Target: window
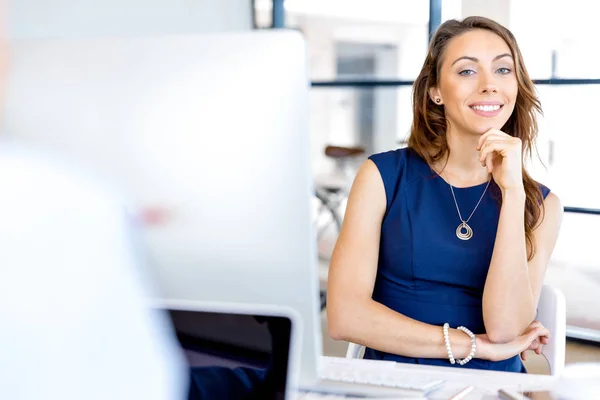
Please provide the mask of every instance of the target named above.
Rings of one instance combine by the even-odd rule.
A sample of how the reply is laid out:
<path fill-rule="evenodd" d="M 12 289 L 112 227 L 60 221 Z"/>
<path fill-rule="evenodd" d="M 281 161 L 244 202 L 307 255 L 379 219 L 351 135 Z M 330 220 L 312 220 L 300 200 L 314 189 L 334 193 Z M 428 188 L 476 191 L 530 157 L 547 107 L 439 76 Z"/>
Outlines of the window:
<path fill-rule="evenodd" d="M 331 80 L 340 78 L 337 66 L 341 63 L 352 70 L 362 67 L 361 78 L 394 79 L 414 79 L 418 73 L 427 48 L 428 34 L 429 6 L 428 1 L 392 0 L 346 1 L 342 0 L 285 0 L 285 24 L 287 28 L 298 29 L 304 33 L 309 51 L 309 68 L 312 80 Z M 272 0 L 256 0 L 257 19 L 262 27 L 269 22 L 272 11 Z M 363 69 L 367 64 L 371 65 L 371 69 Z M 357 67 L 352 67 L 351 63 L 356 63 Z"/>

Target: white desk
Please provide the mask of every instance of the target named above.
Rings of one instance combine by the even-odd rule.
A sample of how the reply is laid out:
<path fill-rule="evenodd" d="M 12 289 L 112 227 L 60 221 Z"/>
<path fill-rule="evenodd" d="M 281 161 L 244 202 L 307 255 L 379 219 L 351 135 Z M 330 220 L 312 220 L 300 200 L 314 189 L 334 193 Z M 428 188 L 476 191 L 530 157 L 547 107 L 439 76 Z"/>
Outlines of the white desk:
<path fill-rule="evenodd" d="M 518 390 L 549 389 L 556 383 L 557 378 L 546 375 L 527 374 L 481 370 L 431 366 L 397 363 L 397 368 L 404 373 L 414 375 L 417 377 L 425 375 L 433 380 L 441 379 L 447 382 L 444 386 L 431 394 L 429 398 L 433 400 L 446 400 L 466 386 L 471 385 L 475 387 L 475 390 L 465 397 L 464 400 L 476 400 L 483 399 L 488 400 L 497 399 L 497 393 L 500 388 Z"/>
<path fill-rule="evenodd" d="M 497 393 L 500 388 L 518 390 L 550 389 L 556 382 L 558 378 L 547 375 L 526 374 L 507 372 L 503 372 L 469 369 L 464 369 L 430 366 L 402 364 L 399 362 L 397 367 L 408 373 L 421 374 L 426 374 L 432 378 L 445 380 L 446 384 L 440 389 L 432 393 L 430 398 L 437 400 L 446 400 L 463 388 L 470 385 L 474 386 L 475 390 L 465 397 L 464 400 L 489 399 L 497 399 Z"/>

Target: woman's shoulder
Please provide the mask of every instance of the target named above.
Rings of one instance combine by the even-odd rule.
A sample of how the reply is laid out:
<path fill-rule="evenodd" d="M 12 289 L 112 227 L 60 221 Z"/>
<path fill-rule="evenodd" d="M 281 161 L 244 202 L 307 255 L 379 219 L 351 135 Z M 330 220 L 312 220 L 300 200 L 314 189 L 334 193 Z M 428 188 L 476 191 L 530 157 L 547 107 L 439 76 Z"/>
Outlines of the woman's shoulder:
<path fill-rule="evenodd" d="M 551 191 L 551 189 L 545 185 L 539 182 L 536 182 L 537 185 L 540 191 L 541 191 L 542 197 L 545 200 L 550 193 Z"/>
<path fill-rule="evenodd" d="M 428 165 L 422 157 L 409 147 L 406 147 L 373 154 L 369 156 L 369 160 L 373 161 L 382 174 L 393 174 L 397 176 L 404 176 L 408 175 L 412 176 L 416 173 L 422 172 L 424 167 L 428 172 L 429 168 Z"/>
<path fill-rule="evenodd" d="M 381 178 L 383 182 L 386 194 L 388 207 L 390 206 L 398 191 L 407 184 L 414 180 L 414 178 L 421 175 L 418 171 L 422 164 L 427 165 L 414 150 L 407 147 L 373 154 L 368 157 L 375 165 L 379 172 Z"/>
<path fill-rule="evenodd" d="M 380 165 L 385 166 L 396 166 L 401 163 L 406 162 L 407 157 L 410 150 L 409 148 L 400 148 L 377 153 L 370 155 L 368 158 L 372 161 L 379 167 Z"/>
<path fill-rule="evenodd" d="M 552 192 L 552 190 L 546 185 L 536 181 L 537 186 L 541 193 L 542 197 L 542 201 L 540 204 L 543 202 L 544 209 L 548 212 L 558 215 L 564 213 L 564 207 L 562 201 L 556 193 Z"/>

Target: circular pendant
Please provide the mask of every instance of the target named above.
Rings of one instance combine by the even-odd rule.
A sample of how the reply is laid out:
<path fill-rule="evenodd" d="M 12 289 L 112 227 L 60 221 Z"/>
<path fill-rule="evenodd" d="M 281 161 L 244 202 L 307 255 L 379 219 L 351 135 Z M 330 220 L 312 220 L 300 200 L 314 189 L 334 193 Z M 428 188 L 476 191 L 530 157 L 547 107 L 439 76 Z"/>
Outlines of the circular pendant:
<path fill-rule="evenodd" d="M 472 238 L 473 234 L 473 232 L 471 228 L 466 222 L 462 222 L 457 228 L 456 231 L 456 235 L 459 239 L 464 240 L 468 240 Z"/>

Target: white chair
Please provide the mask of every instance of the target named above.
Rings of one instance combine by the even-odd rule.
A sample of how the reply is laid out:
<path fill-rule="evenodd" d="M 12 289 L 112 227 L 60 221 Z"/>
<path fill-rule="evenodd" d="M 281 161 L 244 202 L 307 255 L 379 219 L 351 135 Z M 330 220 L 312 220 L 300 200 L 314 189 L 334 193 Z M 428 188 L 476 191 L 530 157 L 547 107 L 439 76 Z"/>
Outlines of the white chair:
<path fill-rule="evenodd" d="M 539 299 L 537 319 L 547 328 L 550 330 L 551 337 L 549 343 L 543 347 L 542 353 L 548 362 L 551 375 L 557 376 L 561 375 L 565 364 L 566 336 L 566 304 L 564 296 L 558 289 L 548 285 L 544 285 Z M 358 358 L 365 347 L 354 343 L 349 343 L 346 358 Z"/>
<path fill-rule="evenodd" d="M 565 363 L 566 341 L 566 303 L 565 298 L 562 292 L 556 288 L 548 285 L 544 285 L 539 299 L 537 319 L 549 330 L 551 335 L 549 343 L 542 348 L 542 353 L 549 363 L 550 371 L 551 375 L 560 376 L 564 369 Z"/>

